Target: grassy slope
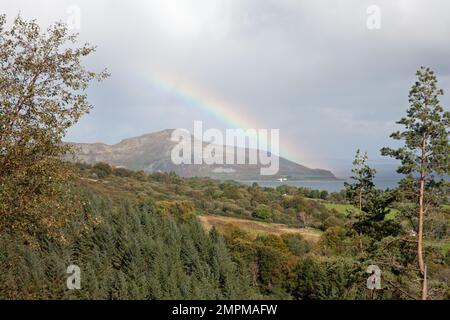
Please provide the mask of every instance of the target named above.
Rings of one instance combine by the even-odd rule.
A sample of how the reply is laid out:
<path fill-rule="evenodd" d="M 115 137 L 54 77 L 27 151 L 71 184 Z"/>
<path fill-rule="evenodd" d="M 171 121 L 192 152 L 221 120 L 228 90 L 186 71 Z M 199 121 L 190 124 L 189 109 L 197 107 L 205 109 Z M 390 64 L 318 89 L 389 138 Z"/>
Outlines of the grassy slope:
<path fill-rule="evenodd" d="M 334 209 L 338 212 L 343 214 L 346 215 L 352 212 L 356 212 L 355 213 L 359 212 L 359 209 L 353 205 L 349 204 L 341 204 L 331 203 L 323 200 L 315 199 L 310 199 L 308 200 L 316 201 L 320 201 L 326 208 L 330 210 Z M 390 220 L 395 218 L 399 212 L 396 208 L 391 208 L 389 214 L 385 216 L 387 220 Z"/>
<path fill-rule="evenodd" d="M 320 201 L 328 209 L 335 209 L 340 213 L 347 214 L 351 212 L 359 212 L 358 208 L 350 204 L 340 204 L 330 203 L 323 200 L 309 199 L 315 201 Z M 435 241 L 427 240 L 425 241 L 425 245 L 439 248 L 445 255 L 450 249 L 450 243 L 448 239 L 444 240 Z M 401 212 L 397 209 L 391 207 L 390 213 L 385 216 L 385 219 L 388 220 L 394 219 Z M 442 209 L 449 209 L 450 205 L 442 205 Z"/>
<path fill-rule="evenodd" d="M 225 228 L 228 226 L 235 226 L 255 236 L 255 237 L 260 234 L 272 234 L 279 235 L 287 233 L 296 233 L 302 235 L 307 240 L 313 242 L 317 242 L 321 234 L 320 230 L 308 228 L 292 228 L 282 224 L 264 222 L 223 216 L 213 215 L 202 215 L 197 217 L 207 231 L 213 227 L 213 226 L 220 230 Z"/>

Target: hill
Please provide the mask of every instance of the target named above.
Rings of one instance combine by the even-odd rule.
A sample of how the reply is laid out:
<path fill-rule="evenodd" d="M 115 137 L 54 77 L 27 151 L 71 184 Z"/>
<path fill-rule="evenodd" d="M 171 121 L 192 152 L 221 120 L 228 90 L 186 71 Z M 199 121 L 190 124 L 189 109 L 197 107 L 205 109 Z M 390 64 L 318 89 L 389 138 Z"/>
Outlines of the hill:
<path fill-rule="evenodd" d="M 311 179 L 332 180 L 336 179 L 333 173 L 327 170 L 319 169 L 312 169 L 296 163 L 281 157 L 279 159 L 279 170 L 277 174 L 273 176 L 261 176 L 260 171 L 261 165 L 238 164 L 228 165 L 187 164 L 177 165 L 171 161 L 171 151 L 177 142 L 171 141 L 172 128 L 161 131 L 127 139 L 113 145 L 109 145 L 102 143 L 69 143 L 76 148 L 75 160 L 89 164 L 93 164 L 97 162 L 104 162 L 117 167 L 122 167 L 133 170 L 143 170 L 147 172 L 174 172 L 180 176 L 185 177 L 208 177 L 226 180 L 250 180 L 273 179 L 281 177 L 285 177 L 291 180 L 302 180 Z"/>

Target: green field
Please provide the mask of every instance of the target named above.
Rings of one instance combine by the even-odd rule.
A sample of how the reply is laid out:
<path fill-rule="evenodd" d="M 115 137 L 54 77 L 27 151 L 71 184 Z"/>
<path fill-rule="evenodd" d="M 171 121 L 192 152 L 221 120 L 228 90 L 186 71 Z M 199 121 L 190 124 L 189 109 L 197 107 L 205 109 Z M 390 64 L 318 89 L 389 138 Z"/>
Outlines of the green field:
<path fill-rule="evenodd" d="M 450 251 L 450 239 L 446 239 L 442 240 L 425 240 L 424 242 L 425 246 L 430 247 L 434 247 L 440 249 L 440 250 L 444 256 L 445 255 Z"/>
<path fill-rule="evenodd" d="M 331 203 L 323 201 L 320 202 L 329 210 L 334 209 L 340 213 L 347 215 L 351 213 L 358 213 L 359 209 L 353 205 L 349 204 L 341 204 Z M 399 210 L 395 209 L 396 208 L 391 208 L 389 213 L 386 216 L 386 220 L 391 220 L 395 218 L 399 213 Z"/>
<path fill-rule="evenodd" d="M 445 242 L 447 243 L 442 244 L 441 248 L 443 253 L 445 254 L 450 251 L 450 241 Z"/>
<path fill-rule="evenodd" d="M 322 202 L 322 203 L 326 208 L 330 210 L 334 209 L 340 213 L 347 215 L 348 214 L 352 212 L 359 212 L 359 209 L 354 206 L 350 204 L 338 204 L 334 203 Z"/>

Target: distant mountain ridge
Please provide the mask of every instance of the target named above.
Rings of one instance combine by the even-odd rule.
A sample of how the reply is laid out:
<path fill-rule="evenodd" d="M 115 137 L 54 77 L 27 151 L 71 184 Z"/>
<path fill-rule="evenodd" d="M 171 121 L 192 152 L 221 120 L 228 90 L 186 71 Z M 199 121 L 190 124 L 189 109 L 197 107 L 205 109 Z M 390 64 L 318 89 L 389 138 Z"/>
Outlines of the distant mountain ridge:
<path fill-rule="evenodd" d="M 183 177 L 209 177 L 217 179 L 248 180 L 260 180 L 275 179 L 283 177 L 292 180 L 305 180 L 309 179 L 332 180 L 337 179 L 332 172 L 324 169 L 311 169 L 281 157 L 279 159 L 279 170 L 277 174 L 272 176 L 261 176 L 260 171 L 261 165 L 237 164 L 230 165 L 226 164 L 221 165 L 219 164 L 210 165 L 204 164 L 185 164 L 177 165 L 171 162 L 171 150 L 178 143 L 171 141 L 171 136 L 173 129 L 165 130 L 123 140 L 117 144 L 111 145 L 100 143 L 68 143 L 75 147 L 75 160 L 81 162 L 92 164 L 99 162 L 105 162 L 117 167 L 122 167 L 134 170 L 143 170 L 149 172 L 174 172 Z"/>

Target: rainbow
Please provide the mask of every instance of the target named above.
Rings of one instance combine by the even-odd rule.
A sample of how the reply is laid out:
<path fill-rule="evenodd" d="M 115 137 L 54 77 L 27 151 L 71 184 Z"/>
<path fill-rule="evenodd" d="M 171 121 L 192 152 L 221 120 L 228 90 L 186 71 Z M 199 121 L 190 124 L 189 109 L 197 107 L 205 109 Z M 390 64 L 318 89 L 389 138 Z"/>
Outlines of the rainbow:
<path fill-rule="evenodd" d="M 147 75 L 142 77 L 147 83 L 161 91 L 165 92 L 174 96 L 188 106 L 199 109 L 215 117 L 227 126 L 227 128 L 257 129 L 262 127 L 258 122 L 255 116 L 247 114 L 244 108 L 236 104 L 231 103 L 215 96 L 189 82 L 184 81 L 178 77 L 170 76 L 166 73 L 162 74 L 153 72 L 151 76 Z M 299 143 L 293 143 L 288 140 L 282 138 L 282 130 L 280 130 L 280 156 L 303 164 L 304 160 L 302 160 L 306 153 L 305 148 L 301 147 Z"/>

